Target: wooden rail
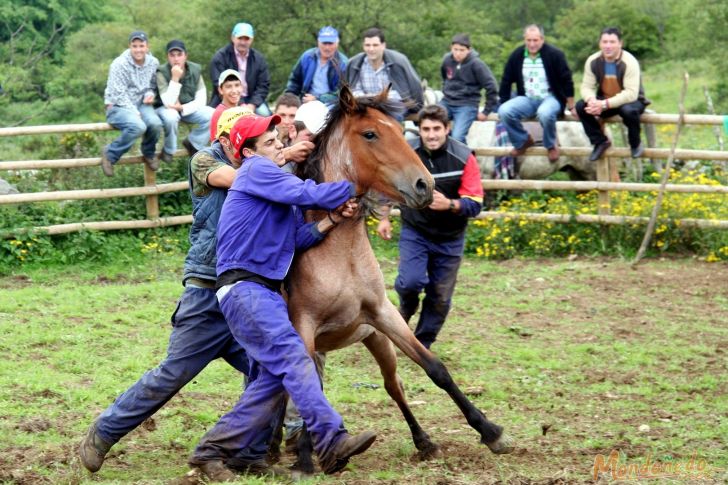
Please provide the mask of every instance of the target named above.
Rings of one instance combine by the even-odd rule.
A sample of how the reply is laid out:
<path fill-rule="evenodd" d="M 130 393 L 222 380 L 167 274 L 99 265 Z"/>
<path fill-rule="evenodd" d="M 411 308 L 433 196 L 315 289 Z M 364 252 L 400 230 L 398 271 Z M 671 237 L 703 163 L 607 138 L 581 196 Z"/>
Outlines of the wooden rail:
<path fill-rule="evenodd" d="M 184 181 L 156 185 L 156 174 L 144 165 L 144 187 L 78 190 L 0 195 L 0 205 L 48 201 L 98 199 L 138 196 L 146 196 L 147 220 L 82 222 L 5 231 L 2 237 L 8 237 L 15 232 L 32 230 L 54 235 L 90 229 L 107 230 L 150 228 L 192 223 L 191 215 L 160 217 L 158 195 L 187 189 L 188 183 Z M 647 222 L 647 217 L 614 216 L 609 214 L 609 192 L 614 191 L 634 191 L 649 192 L 657 190 L 658 184 L 610 182 L 610 174 L 616 172 L 609 160 L 630 157 L 629 148 L 612 147 L 606 151 L 605 156 L 597 162 L 597 182 L 575 182 L 540 180 L 482 180 L 485 190 L 561 190 L 582 191 L 597 190 L 599 194 L 598 215 L 578 214 L 513 213 L 489 211 L 482 212 L 477 218 L 517 218 L 536 221 L 593 223 L 606 225 L 619 224 L 642 224 Z M 108 123 L 88 123 L 5 128 L 0 128 L 0 137 L 85 132 L 96 132 L 114 130 Z M 0 171 L 63 169 L 100 166 L 100 157 L 71 159 L 11 161 L 0 162 Z M 728 160 L 728 152 L 701 150 L 677 149 L 674 156 L 684 160 Z M 728 186 L 705 185 L 667 184 L 667 192 L 728 194 Z M 682 219 L 677 222 L 684 227 L 728 229 L 728 221 L 700 219 Z M 723 125 L 724 117 L 715 115 L 685 115 L 685 123 L 693 125 Z M 677 124 L 678 114 L 642 114 L 641 121 L 650 124 Z M 502 156 L 509 154 L 510 147 L 479 147 L 474 150 L 477 155 Z M 589 156 L 592 147 L 560 147 L 562 156 Z M 657 159 L 669 156 L 669 149 L 647 148 L 643 156 Z M 143 164 L 142 156 L 128 156 L 120 159 L 119 164 Z M 542 146 L 527 149 L 527 155 L 546 156 L 547 152 Z M 489 114 L 488 121 L 498 121 L 497 114 Z M 186 151 L 178 150 L 174 156 L 186 156 Z M 606 122 L 620 122 L 619 117 L 613 117 Z M 567 114 L 565 121 L 578 121 Z"/>

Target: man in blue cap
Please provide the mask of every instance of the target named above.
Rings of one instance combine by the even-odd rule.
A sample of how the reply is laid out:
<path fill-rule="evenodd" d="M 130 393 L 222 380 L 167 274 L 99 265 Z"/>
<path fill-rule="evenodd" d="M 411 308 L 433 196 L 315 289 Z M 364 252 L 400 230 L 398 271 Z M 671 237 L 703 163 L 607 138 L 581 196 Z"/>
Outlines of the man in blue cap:
<path fill-rule="evenodd" d="M 271 112 L 266 102 L 270 86 L 270 77 L 267 63 L 263 54 L 251 47 L 254 40 L 254 30 L 252 24 L 241 22 L 232 27 L 231 42 L 217 51 L 213 57 L 210 66 L 211 79 L 215 82 L 219 79 L 221 73 L 228 69 L 239 71 L 242 87 L 241 105 L 245 106 L 250 110 L 261 116 L 269 116 Z M 209 105 L 215 108 L 222 102 L 217 90 L 213 90 Z"/>
<path fill-rule="evenodd" d="M 286 90 L 300 97 L 304 103 L 317 99 L 326 104 L 331 104 L 336 100 L 348 59 L 345 55 L 338 50 L 339 42 L 339 33 L 333 26 L 325 26 L 318 31 L 318 46 L 307 50 L 300 56 L 289 77 Z"/>

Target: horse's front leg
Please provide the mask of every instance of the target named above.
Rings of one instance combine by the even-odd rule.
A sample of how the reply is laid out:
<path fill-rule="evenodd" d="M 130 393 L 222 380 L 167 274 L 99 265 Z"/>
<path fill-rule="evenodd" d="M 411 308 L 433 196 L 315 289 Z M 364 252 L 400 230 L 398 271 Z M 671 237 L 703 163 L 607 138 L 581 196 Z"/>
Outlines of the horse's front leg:
<path fill-rule="evenodd" d="M 378 363 L 383 378 L 386 391 L 399 407 L 411 431 L 414 443 L 418 451 L 420 459 L 425 460 L 442 456 L 437 444 L 433 443 L 428 435 L 421 427 L 411 410 L 406 400 L 402 381 L 397 373 L 397 357 L 393 346 L 390 340 L 380 332 L 375 331 L 362 341 Z"/>
<path fill-rule="evenodd" d="M 484 413 L 473 405 L 457 386 L 443 363 L 430 351 L 418 341 L 390 300 L 385 299 L 380 307 L 376 320 L 370 324 L 384 334 L 411 359 L 424 369 L 426 373 L 435 384 L 448 393 L 464 415 L 469 425 L 481 434 L 481 442 L 487 445 L 491 451 L 498 454 L 513 452 L 513 444 L 511 438 L 503 432 L 502 427 L 488 420 Z"/>

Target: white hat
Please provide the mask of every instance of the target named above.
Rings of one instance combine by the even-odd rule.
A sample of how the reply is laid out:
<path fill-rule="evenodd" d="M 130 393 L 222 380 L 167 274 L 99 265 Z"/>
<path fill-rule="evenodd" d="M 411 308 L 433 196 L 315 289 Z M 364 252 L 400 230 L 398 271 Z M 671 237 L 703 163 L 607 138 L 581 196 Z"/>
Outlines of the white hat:
<path fill-rule="evenodd" d="M 319 134 L 326 123 L 329 110 L 328 109 L 325 104 L 318 100 L 311 101 L 301 105 L 296 112 L 294 119 L 294 121 L 298 121 L 303 122 L 307 129 L 315 135 Z"/>
<path fill-rule="evenodd" d="M 229 77 L 234 77 L 238 79 L 242 84 L 242 78 L 240 74 L 237 70 L 232 69 L 228 69 L 223 71 L 220 75 L 218 79 L 218 87 L 221 87 L 224 83 Z"/>

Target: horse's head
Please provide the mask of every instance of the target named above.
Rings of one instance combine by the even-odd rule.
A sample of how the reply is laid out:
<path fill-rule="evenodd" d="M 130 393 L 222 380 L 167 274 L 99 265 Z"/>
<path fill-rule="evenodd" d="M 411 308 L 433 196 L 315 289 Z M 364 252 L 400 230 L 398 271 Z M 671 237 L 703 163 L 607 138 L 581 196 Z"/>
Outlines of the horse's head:
<path fill-rule="evenodd" d="M 317 152 L 313 156 L 323 162 L 324 175 L 327 180 L 348 179 L 355 183 L 358 193 L 375 190 L 394 200 L 414 208 L 424 208 L 432 202 L 434 182 L 431 175 L 412 148 L 406 143 L 400 124 L 388 114 L 397 110 L 397 104 L 387 101 L 388 89 L 376 96 L 355 98 L 347 86 L 341 89 L 338 105 L 331 109 L 327 126 L 317 139 Z"/>

